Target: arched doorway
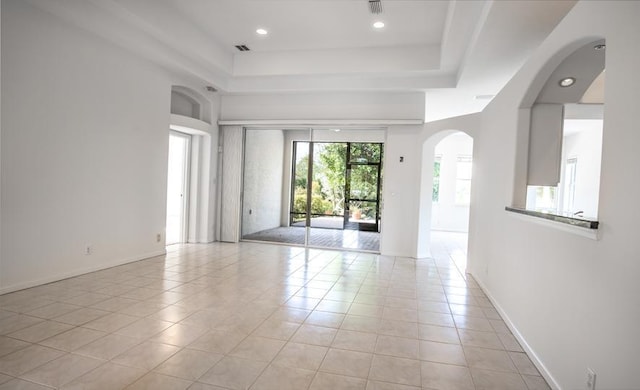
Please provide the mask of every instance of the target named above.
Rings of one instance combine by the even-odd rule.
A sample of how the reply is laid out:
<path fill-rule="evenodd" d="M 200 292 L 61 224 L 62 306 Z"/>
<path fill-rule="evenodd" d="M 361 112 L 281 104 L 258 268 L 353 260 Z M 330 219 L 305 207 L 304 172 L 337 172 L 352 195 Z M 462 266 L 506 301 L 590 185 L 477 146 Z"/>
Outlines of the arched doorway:
<path fill-rule="evenodd" d="M 423 145 L 423 163 L 422 170 L 419 231 L 419 253 L 427 253 L 431 257 L 447 256 L 453 259 L 460 271 L 464 273 L 466 268 L 469 219 L 471 200 L 471 189 L 473 158 L 473 138 L 464 132 L 456 130 L 445 130 L 437 133 L 428 138 Z"/>
<path fill-rule="evenodd" d="M 447 136 L 436 145 L 434 151 L 434 167 L 432 197 L 431 232 L 431 251 L 445 251 L 453 260 L 462 273 L 466 268 L 470 202 L 473 152 L 473 138 L 462 132 L 457 132 Z"/>

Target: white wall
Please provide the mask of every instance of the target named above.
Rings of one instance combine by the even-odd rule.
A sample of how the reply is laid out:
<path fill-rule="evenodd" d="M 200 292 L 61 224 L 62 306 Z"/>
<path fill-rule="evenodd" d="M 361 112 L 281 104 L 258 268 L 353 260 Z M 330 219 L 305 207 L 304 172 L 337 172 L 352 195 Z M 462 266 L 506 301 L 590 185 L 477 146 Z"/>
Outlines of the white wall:
<path fill-rule="evenodd" d="M 2 119 L 1 108 L 0 110 L 0 174 L 2 171 L 2 152 L 1 154 L 2 146 Z M 0 282 L 2 279 L 2 225 L 0 222 Z M 2 185 L 1 174 L 0 177 L 0 221 L 2 221 Z M 1 52 L 2 42 L 1 38 L 2 24 L 1 22 L 2 18 L 1 16 L 2 12 L 1 0 L 0 1 L 0 54 Z M 0 92 L 2 89 L 2 77 L 0 77 Z M 0 107 L 3 107 L 1 102 L 2 98 L 2 93 L 0 93 Z M 1 61 L 0 59 L 0 75 L 1 73 Z M 1 54 L 0 57 L 1 60 Z"/>
<path fill-rule="evenodd" d="M 165 71 L 132 54 L 57 19 L 21 1 L 2 1 L 2 204 L 2 241 L 0 271 L 0 291 L 7 291 L 125 262 L 164 253 L 164 241 L 156 242 L 156 234 L 163 232 L 165 223 L 167 158 L 171 79 Z M 86 245 L 92 245 L 93 254 L 84 255 Z"/>
<path fill-rule="evenodd" d="M 417 140 L 424 126 L 415 126 L 390 126 L 387 131 L 387 137 L 385 145 L 383 167 L 384 171 L 383 194 L 383 206 L 381 224 L 380 251 L 384 255 L 411 257 L 418 257 L 418 234 L 415 228 L 418 224 L 419 217 L 420 181 L 420 164 L 422 157 L 422 146 Z M 399 158 L 403 157 L 402 163 Z"/>
<path fill-rule="evenodd" d="M 242 234 L 246 235 L 256 232 L 280 226 L 282 202 L 282 197 L 284 149 L 284 136 L 282 130 L 268 130 L 246 130 L 245 137 L 244 164 L 243 197 L 242 226 Z"/>
<path fill-rule="evenodd" d="M 440 67 L 440 45 L 415 45 L 414 46 L 362 48 L 285 51 L 253 51 L 234 56 L 233 76 L 245 77 L 253 76 L 293 75 L 316 74 L 344 74 L 381 73 L 407 71 L 422 71 L 436 69 Z"/>
<path fill-rule="evenodd" d="M 469 205 L 456 203 L 457 160 L 459 156 L 472 156 L 473 150 L 473 139 L 464 133 L 456 133 L 448 136 L 439 143 L 435 148 L 435 156 L 441 156 L 440 172 L 439 201 L 432 204 L 432 210 L 431 229 L 436 230 L 463 232 L 468 232 L 469 212 Z"/>
<path fill-rule="evenodd" d="M 350 119 L 412 119 L 423 120 L 425 107 L 424 100 L 424 93 L 416 92 L 406 93 L 336 92 L 334 93 L 308 93 L 237 95 L 226 95 L 222 97 L 221 108 L 221 120 L 270 120 L 293 119 L 306 120 L 327 119 L 331 120 Z"/>
<path fill-rule="evenodd" d="M 564 184 L 567 180 L 566 171 L 566 163 L 569 158 L 577 158 L 576 173 L 576 184 L 573 210 L 562 210 L 571 212 L 584 211 L 584 216 L 597 217 L 598 213 L 598 203 L 600 184 L 603 125 L 603 120 L 570 120 L 576 125 L 584 128 L 581 131 L 564 137 L 562 159 L 563 164 L 562 189 L 560 193 L 564 195 Z M 559 205 L 563 205 L 563 198 L 560 198 Z"/>
<path fill-rule="evenodd" d="M 640 244 L 638 234 L 640 179 L 638 175 L 640 134 L 637 130 L 637 108 L 640 103 L 640 79 L 636 72 L 640 66 L 639 25 L 640 6 L 639 2 L 583 1 L 578 3 L 505 88 L 498 94 L 481 115 L 479 132 L 474 138 L 474 175 L 470 227 L 469 270 L 486 290 L 554 387 L 565 389 L 585 389 L 587 366 L 598 374 L 597 389 L 629 389 L 638 387 L 637 365 L 640 360 L 640 336 L 636 330 L 640 315 L 640 284 L 636 281 L 640 271 Z M 521 124 L 521 104 L 531 84 L 538 89 L 559 61 L 558 53 L 570 54 L 571 50 L 600 37 L 606 38 L 607 83 L 605 101 L 601 186 L 599 211 L 600 239 L 595 240 L 535 222 L 534 218 L 522 218 L 503 209 L 519 199 L 513 183 L 521 183 L 521 155 L 515 155 L 522 147 L 518 130 Z"/>

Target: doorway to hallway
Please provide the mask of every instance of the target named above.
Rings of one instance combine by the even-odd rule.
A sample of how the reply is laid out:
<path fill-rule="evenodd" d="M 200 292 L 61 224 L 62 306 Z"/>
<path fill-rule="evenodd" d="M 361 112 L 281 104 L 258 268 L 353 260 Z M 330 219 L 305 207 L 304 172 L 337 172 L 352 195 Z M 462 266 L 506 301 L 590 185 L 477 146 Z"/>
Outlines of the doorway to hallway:
<path fill-rule="evenodd" d="M 432 254 L 441 250 L 445 250 L 464 276 L 466 268 L 467 246 L 471 197 L 471 183 L 473 167 L 473 138 L 462 132 L 454 132 L 441 139 L 436 145 L 434 149 L 432 200 L 430 221 L 431 233 L 431 242 L 437 242 L 446 248 L 430 248 Z"/>
<path fill-rule="evenodd" d="M 458 232 L 468 232 L 470 203 L 473 155 L 473 139 L 464 133 L 459 132 L 444 137 L 435 147 L 434 154 L 431 229 L 436 230 Z"/>
<path fill-rule="evenodd" d="M 186 242 L 187 224 L 188 196 L 190 168 L 191 136 L 180 132 L 171 131 L 169 137 L 168 173 L 167 182 L 166 239 L 166 245 Z"/>

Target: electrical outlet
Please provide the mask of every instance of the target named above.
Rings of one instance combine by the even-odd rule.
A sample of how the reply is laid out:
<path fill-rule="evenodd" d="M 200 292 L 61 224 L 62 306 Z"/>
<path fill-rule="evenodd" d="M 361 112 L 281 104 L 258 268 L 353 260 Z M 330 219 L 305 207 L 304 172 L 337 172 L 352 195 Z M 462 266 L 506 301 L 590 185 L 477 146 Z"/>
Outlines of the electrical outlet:
<path fill-rule="evenodd" d="M 86 245 L 85 250 L 85 255 L 91 255 L 93 252 L 93 246 L 91 244 L 87 244 L 89 245 Z"/>
<path fill-rule="evenodd" d="M 162 237 L 161 233 L 157 233 L 156 237 L 156 241 L 159 242 L 161 242 L 162 238 Z"/>
<path fill-rule="evenodd" d="M 587 390 L 596 390 L 596 374 L 591 368 L 587 368 Z"/>

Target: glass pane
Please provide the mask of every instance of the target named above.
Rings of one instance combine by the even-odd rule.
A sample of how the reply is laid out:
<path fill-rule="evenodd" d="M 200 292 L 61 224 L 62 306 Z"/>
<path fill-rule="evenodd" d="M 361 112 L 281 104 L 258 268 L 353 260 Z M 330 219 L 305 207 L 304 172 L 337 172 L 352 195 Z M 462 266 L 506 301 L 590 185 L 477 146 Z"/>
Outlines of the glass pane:
<path fill-rule="evenodd" d="M 381 160 L 381 144 L 371 143 L 351 143 L 351 154 L 350 163 L 379 163 Z"/>
<path fill-rule="evenodd" d="M 350 198 L 358 200 L 376 200 L 378 196 L 377 192 L 378 188 L 378 165 L 352 165 L 350 179 Z"/>
<path fill-rule="evenodd" d="M 282 187 L 284 182 L 283 168 L 284 160 L 284 139 L 282 130 L 253 130 L 247 129 L 245 133 L 244 156 L 243 196 L 242 209 L 242 237 L 246 239 L 257 239 L 278 228 L 282 225 L 283 209 Z"/>
<path fill-rule="evenodd" d="M 311 205 L 311 227 L 317 227 L 339 229 L 343 228 L 345 189 L 346 143 L 314 143 L 313 148 L 313 175 Z"/>
<path fill-rule="evenodd" d="M 375 223 L 376 213 L 376 202 L 356 201 L 350 201 L 350 215 L 349 222 L 366 223 Z"/>
<path fill-rule="evenodd" d="M 574 206 L 576 183 L 576 176 L 577 158 L 571 158 L 567 160 L 565 172 L 565 179 L 564 200 L 564 211 L 570 213 L 574 213 Z"/>
<path fill-rule="evenodd" d="M 307 187 L 309 156 L 309 142 L 294 142 L 295 154 L 294 177 L 293 196 L 291 210 L 291 226 L 305 226 L 306 222 Z"/>
<path fill-rule="evenodd" d="M 285 234 L 288 227 L 290 197 L 282 190 L 289 185 L 289 178 L 284 176 L 285 168 L 289 160 L 285 158 L 285 151 L 290 152 L 293 144 L 286 141 L 284 130 L 260 129 L 246 129 L 245 133 L 244 160 L 243 191 L 241 234 L 244 240 L 271 241 L 304 244 L 304 234 Z M 297 229 L 293 229 L 301 232 L 305 229 Z"/>
<path fill-rule="evenodd" d="M 456 175 L 458 179 L 470 180 L 472 177 L 472 158 L 469 156 L 459 156 L 457 162 L 457 175 Z"/>
<path fill-rule="evenodd" d="M 441 163 L 438 159 L 434 163 L 433 179 L 432 200 L 434 202 L 438 202 L 439 200 L 440 184 L 440 169 Z"/>
<path fill-rule="evenodd" d="M 456 199 L 455 197 L 456 204 L 462 205 L 466 205 L 470 204 L 470 199 L 471 181 L 469 180 L 458 179 L 456 182 Z"/>
<path fill-rule="evenodd" d="M 456 204 L 467 205 L 470 203 L 470 195 L 472 171 L 472 160 L 471 156 L 458 156 L 457 160 L 456 183 L 456 199 L 455 197 Z"/>
<path fill-rule="evenodd" d="M 526 209 L 531 210 L 550 213 L 557 213 L 557 201 L 556 197 L 557 191 L 557 187 L 545 186 L 527 186 L 527 190 Z"/>

